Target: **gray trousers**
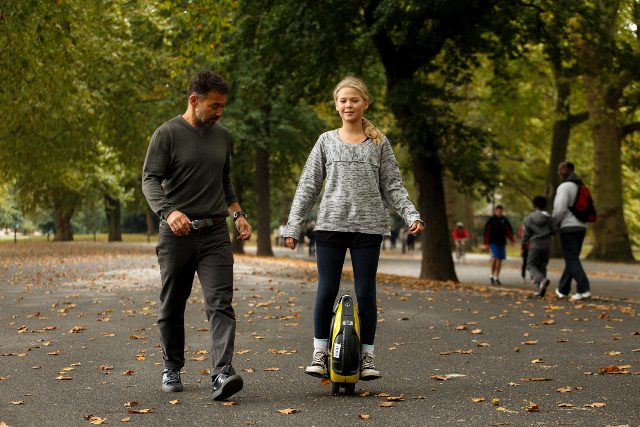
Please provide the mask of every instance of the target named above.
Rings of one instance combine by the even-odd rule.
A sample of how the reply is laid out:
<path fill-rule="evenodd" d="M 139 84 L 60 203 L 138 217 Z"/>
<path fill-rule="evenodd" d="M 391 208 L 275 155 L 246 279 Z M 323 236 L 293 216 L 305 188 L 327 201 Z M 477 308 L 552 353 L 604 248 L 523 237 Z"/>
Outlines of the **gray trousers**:
<path fill-rule="evenodd" d="M 226 222 L 209 227 L 191 231 L 188 236 L 177 236 L 172 233 L 167 224 L 163 222 L 160 226 L 158 244 L 156 250 L 160 267 L 162 285 L 158 323 L 163 353 L 163 364 L 166 369 L 181 369 L 185 364 L 184 351 L 185 342 L 184 315 L 186 304 L 191 292 L 196 271 L 201 283 L 204 297 L 209 330 L 211 338 L 210 355 L 213 367 L 211 374 L 216 375 L 226 364 L 230 364 L 233 357 L 236 322 L 234 311 L 232 307 L 233 287 L 233 256 Z"/>
<path fill-rule="evenodd" d="M 530 247 L 528 252 L 527 261 L 526 267 L 535 283 L 539 284 L 541 281 L 547 277 L 547 267 L 549 260 L 549 249 L 535 248 Z"/>
<path fill-rule="evenodd" d="M 583 293 L 590 291 L 590 283 L 579 258 L 586 232 L 586 228 L 585 230 L 566 232 L 560 231 L 560 237 L 561 245 L 565 262 L 565 266 L 558 285 L 558 291 L 567 296 L 570 292 L 572 279 L 576 281 L 576 292 Z"/>

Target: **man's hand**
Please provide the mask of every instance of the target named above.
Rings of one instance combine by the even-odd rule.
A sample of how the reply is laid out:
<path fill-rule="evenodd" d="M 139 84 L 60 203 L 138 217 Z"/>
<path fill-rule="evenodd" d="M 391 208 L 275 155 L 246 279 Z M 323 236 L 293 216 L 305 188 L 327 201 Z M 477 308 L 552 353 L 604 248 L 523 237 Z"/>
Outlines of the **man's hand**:
<path fill-rule="evenodd" d="M 413 235 L 415 236 L 416 235 L 424 230 L 424 223 L 421 221 L 416 220 L 411 226 L 408 231 Z"/>
<path fill-rule="evenodd" d="M 178 236 L 183 236 L 189 234 L 191 221 L 186 215 L 179 211 L 175 210 L 167 217 L 166 221 L 170 228 L 173 233 Z"/>
<path fill-rule="evenodd" d="M 251 238 L 252 229 L 250 225 L 244 216 L 240 215 L 235 221 L 235 225 L 239 233 L 238 240 L 247 240 Z"/>
<path fill-rule="evenodd" d="M 292 250 L 294 250 L 296 247 L 298 242 L 297 241 L 297 240 L 291 237 L 285 237 L 284 240 L 284 245 Z"/>

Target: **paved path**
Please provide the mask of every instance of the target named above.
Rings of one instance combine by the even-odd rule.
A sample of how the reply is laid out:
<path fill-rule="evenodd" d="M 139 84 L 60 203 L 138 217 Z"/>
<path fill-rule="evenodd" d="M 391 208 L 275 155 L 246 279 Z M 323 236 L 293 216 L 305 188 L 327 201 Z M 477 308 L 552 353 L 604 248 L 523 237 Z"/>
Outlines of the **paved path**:
<path fill-rule="evenodd" d="M 379 323 L 376 343 L 377 365 L 386 377 L 380 381 L 358 383 L 359 397 L 330 396 L 329 386 L 301 373 L 310 356 L 315 278 L 314 263 L 291 259 L 264 259 L 247 256 L 237 258 L 235 305 L 238 321 L 234 366 L 244 375 L 246 387 L 226 405 L 210 399 L 208 342 L 201 290 L 195 288 L 186 310 L 187 362 L 184 371 L 185 392 L 168 395 L 160 390 L 160 360 L 156 322 L 159 274 L 152 245 L 67 244 L 19 244 L 0 251 L 0 423 L 14 426 L 84 426 L 92 423 L 147 425 L 373 425 L 377 426 L 504 425 L 639 425 L 640 306 L 634 302 L 594 301 L 576 305 L 566 302 L 532 300 L 519 290 L 439 285 L 381 274 L 378 290 Z M 277 411 L 293 408 L 296 412 L 287 416 Z M 353 287 L 346 273 L 344 290 Z M 130 409 L 149 413 L 129 413 Z"/>
<path fill-rule="evenodd" d="M 591 282 L 592 293 L 596 296 L 603 297 L 608 297 L 620 300 L 630 299 L 636 301 L 640 301 L 640 264 L 606 263 L 583 260 L 583 264 Z M 398 251 L 387 250 L 382 252 L 378 272 L 416 277 L 420 276 L 420 252 L 415 252 L 408 254 L 402 254 Z M 460 282 L 470 285 L 489 286 L 489 257 L 485 254 L 474 254 L 467 254 L 465 262 L 455 264 L 457 276 Z M 501 280 L 505 288 L 533 290 L 533 286 L 528 282 L 523 282 L 521 276 L 521 260 L 512 258 L 505 261 L 502 271 Z M 549 277 L 552 282 L 549 290 L 553 292 L 561 275 L 564 264 L 563 259 L 551 259 L 549 266 Z M 282 248 L 275 248 L 275 252 L 278 257 L 289 257 L 311 261 L 314 259 L 307 256 L 305 252 L 292 251 Z M 255 253 L 255 247 L 248 247 L 248 253 Z M 347 257 L 345 264 L 349 268 L 350 262 Z M 576 291 L 574 282 L 572 291 Z"/>

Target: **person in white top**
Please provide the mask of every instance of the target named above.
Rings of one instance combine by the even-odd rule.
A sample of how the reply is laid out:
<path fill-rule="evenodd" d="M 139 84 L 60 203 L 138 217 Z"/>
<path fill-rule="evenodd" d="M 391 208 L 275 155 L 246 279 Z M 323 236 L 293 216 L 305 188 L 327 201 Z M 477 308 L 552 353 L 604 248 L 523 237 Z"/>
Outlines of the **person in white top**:
<path fill-rule="evenodd" d="M 559 164 L 558 173 L 563 182 L 557 187 L 553 208 L 553 217 L 556 229 L 559 229 L 559 233 L 565 266 L 556 290 L 556 294 L 560 299 L 567 298 L 570 292 L 572 279 L 576 281 L 576 292 L 570 299 L 574 301 L 591 298 L 590 283 L 579 258 L 586 232 L 586 224 L 578 219 L 569 208 L 575 204 L 579 186 L 583 185 L 582 180 L 574 173 L 574 164 L 564 161 Z"/>

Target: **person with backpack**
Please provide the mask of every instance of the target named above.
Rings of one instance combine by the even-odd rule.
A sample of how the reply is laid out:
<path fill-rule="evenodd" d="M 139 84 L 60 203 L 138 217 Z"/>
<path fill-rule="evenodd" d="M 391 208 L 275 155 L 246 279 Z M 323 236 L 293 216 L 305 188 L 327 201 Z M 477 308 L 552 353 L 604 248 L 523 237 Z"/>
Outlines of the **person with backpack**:
<path fill-rule="evenodd" d="M 577 286 L 576 293 L 570 297 L 572 301 L 576 301 L 591 298 L 590 283 L 579 258 L 586 232 L 586 222 L 591 222 L 595 220 L 595 209 L 588 190 L 582 181 L 574 171 L 574 164 L 563 160 L 558 167 L 558 174 L 563 182 L 557 188 L 553 206 L 553 216 L 554 223 L 559 232 L 560 239 L 565 265 L 564 269 L 556 290 L 556 294 L 559 299 L 564 299 L 568 297 L 571 289 L 571 281 L 575 279 Z"/>

